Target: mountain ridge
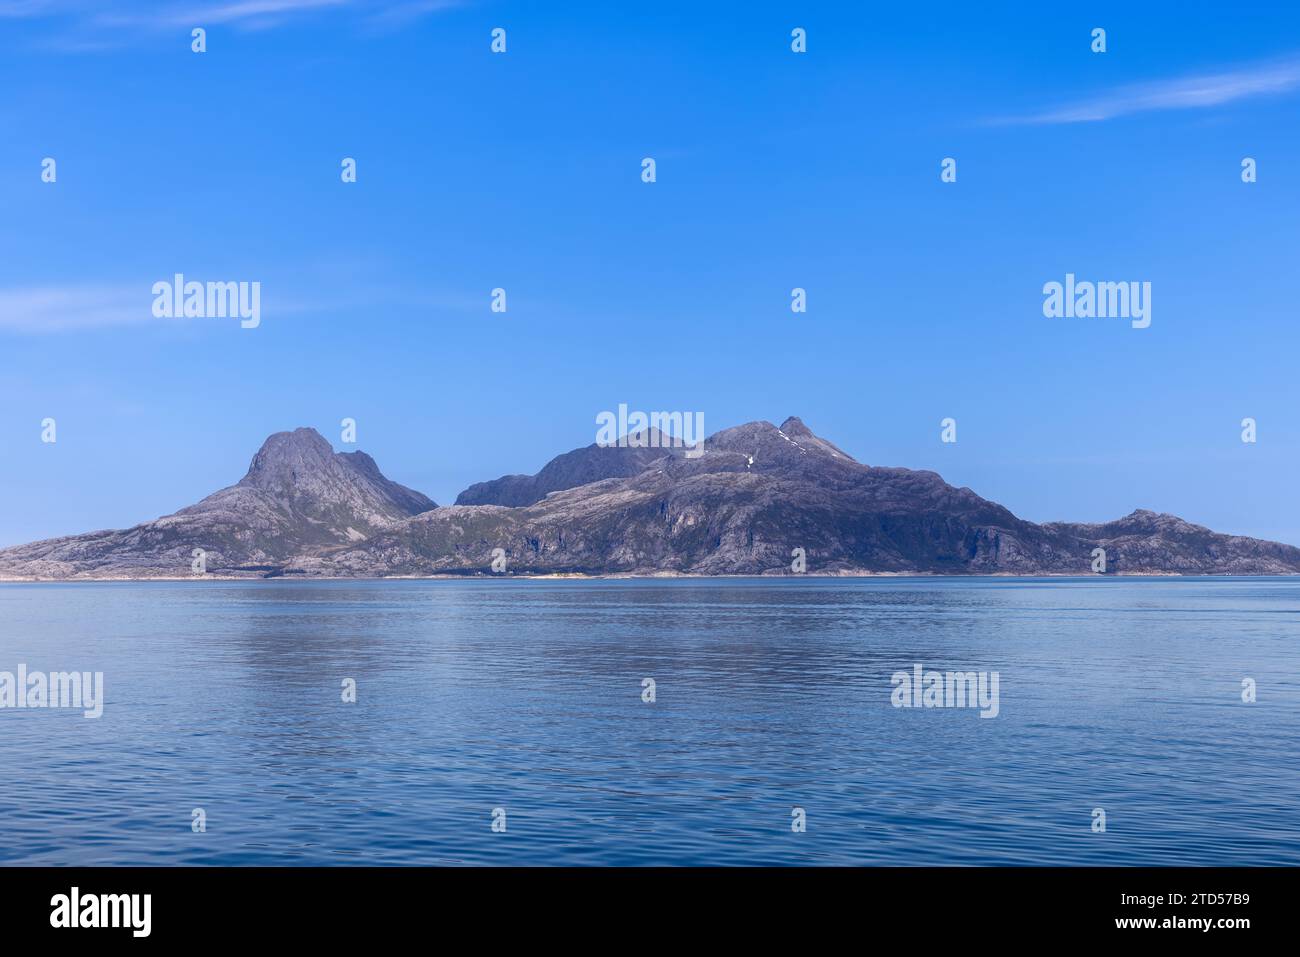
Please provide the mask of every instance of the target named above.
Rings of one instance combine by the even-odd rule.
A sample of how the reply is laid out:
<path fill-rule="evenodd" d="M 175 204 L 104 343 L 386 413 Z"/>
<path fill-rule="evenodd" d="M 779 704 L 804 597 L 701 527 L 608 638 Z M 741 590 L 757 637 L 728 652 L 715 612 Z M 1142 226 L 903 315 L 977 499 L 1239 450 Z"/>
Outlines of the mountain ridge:
<path fill-rule="evenodd" d="M 1103 523 L 1031 523 L 969 489 L 950 486 L 936 472 L 862 464 L 792 416 L 778 426 L 759 420 L 715 432 L 693 456 L 658 434 L 658 447 L 592 445 L 556 456 L 532 476 L 512 475 L 470 486 L 448 507 L 387 479 L 366 452 L 338 452 L 311 428 L 275 433 L 264 442 L 240 481 L 170 515 L 120 531 L 107 530 L 0 549 L 0 580 L 192 578 L 192 553 L 203 549 L 207 574 L 222 577 L 414 577 L 448 575 L 780 575 L 798 573 L 833 575 L 927 574 L 1093 575 L 1097 548 L 1105 551 L 1107 575 L 1251 575 L 1300 573 L 1300 549 L 1285 544 L 1219 533 L 1172 515 L 1141 509 Z"/>

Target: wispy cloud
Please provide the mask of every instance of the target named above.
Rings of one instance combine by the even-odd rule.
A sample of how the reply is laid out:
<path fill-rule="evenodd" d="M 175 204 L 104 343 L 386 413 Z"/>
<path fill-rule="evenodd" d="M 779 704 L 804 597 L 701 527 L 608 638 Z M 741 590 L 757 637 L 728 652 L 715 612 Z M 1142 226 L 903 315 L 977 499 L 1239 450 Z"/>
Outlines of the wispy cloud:
<path fill-rule="evenodd" d="M 237 0 L 233 2 L 166 6 L 123 17 L 101 17 L 99 22 L 121 22 L 154 23 L 179 26 L 195 26 L 231 23 L 269 17 L 281 17 L 318 12 L 325 9 L 352 6 L 352 0 Z"/>
<path fill-rule="evenodd" d="M 311 15 L 348 14 L 370 25 L 397 25 L 462 5 L 463 0 L 206 0 L 158 3 L 154 0 L 121 0 L 107 10 L 102 3 L 89 0 L 0 0 L 0 20 L 23 20 L 49 23 L 55 30 L 72 31 L 72 42 L 65 37 L 57 44 L 62 50 L 102 49 L 141 33 L 196 27 L 230 26 L 246 29 L 266 29 L 293 23 Z M 79 34 L 89 30 L 94 36 L 94 43 L 87 43 Z"/>
<path fill-rule="evenodd" d="M 33 334 L 67 332 L 154 321 L 151 310 L 152 298 L 146 285 L 90 285 L 74 287 L 35 287 L 0 289 L 0 331 Z"/>
<path fill-rule="evenodd" d="M 85 332 L 114 327 L 174 324 L 191 324 L 199 328 L 213 324 L 207 319 L 158 318 L 153 315 L 153 279 L 131 282 L 96 282 L 63 286 L 43 285 L 0 288 L 0 335 L 36 336 Z M 276 319 L 310 319 L 333 314 L 369 315 L 380 309 L 402 313 L 475 314 L 483 308 L 484 297 L 453 288 L 432 292 L 423 287 L 411 288 L 395 284 L 360 280 L 331 286 L 325 294 L 318 283 L 273 282 L 262 290 L 262 316 Z M 172 273 L 157 278 L 172 280 Z M 186 278 L 210 279 L 207 275 Z"/>
<path fill-rule="evenodd" d="M 1028 115 L 1001 118 L 991 122 L 997 124 L 1064 124 L 1102 121 L 1132 114 L 1156 111 L 1207 108 L 1256 97 L 1285 94 L 1300 88 L 1300 57 L 1285 60 L 1260 63 L 1234 70 L 1119 87 L 1096 96 Z"/>

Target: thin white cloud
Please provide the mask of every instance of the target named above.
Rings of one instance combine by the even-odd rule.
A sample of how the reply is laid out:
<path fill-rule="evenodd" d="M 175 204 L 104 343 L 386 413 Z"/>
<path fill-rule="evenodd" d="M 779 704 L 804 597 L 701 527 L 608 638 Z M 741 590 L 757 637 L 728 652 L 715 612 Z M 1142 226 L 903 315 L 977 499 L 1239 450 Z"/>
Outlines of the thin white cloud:
<path fill-rule="evenodd" d="M 1255 97 L 1284 94 L 1300 88 L 1300 58 L 1256 64 L 1236 70 L 1120 87 L 1095 97 L 1060 106 L 1040 113 L 994 120 L 999 124 L 1066 124 L 1102 121 L 1131 114 L 1156 111 L 1206 108 Z"/>
<path fill-rule="evenodd" d="M 199 26 L 232 23 L 266 17 L 318 12 L 324 9 L 353 6 L 353 0 L 237 0 L 233 2 L 165 7 L 151 11 L 141 11 L 137 14 L 101 18 L 101 22 L 144 23 L 178 26 Z"/>
<path fill-rule="evenodd" d="M 154 321 L 159 322 L 152 316 L 152 298 L 149 284 L 137 285 L 90 285 L 74 287 L 32 287 L 0 290 L 0 331 L 33 334 L 66 332 Z"/>
<path fill-rule="evenodd" d="M 130 33 L 196 27 L 227 26 L 254 29 L 278 26 L 315 14 L 349 14 L 365 23 L 378 24 L 390 23 L 399 24 L 462 5 L 463 0 L 215 0 L 159 3 L 154 0 L 121 0 L 106 11 L 103 4 L 92 0 L 0 0 L 0 20 L 49 21 L 53 26 L 78 32 L 91 31 L 101 45 L 108 43 L 103 31 L 112 31 L 119 39 Z M 62 49 L 76 49 L 77 43 L 62 43 Z"/>
<path fill-rule="evenodd" d="M 0 288 L 0 335 L 40 335 L 73 333 L 113 327 L 184 323 L 208 324 L 206 319 L 181 320 L 155 317 L 152 311 L 155 298 L 152 288 L 154 279 L 134 283 L 108 282 L 66 286 L 35 286 Z M 300 284 L 274 282 L 269 289 L 264 284 L 261 298 L 263 323 L 269 318 L 313 318 L 342 312 L 365 315 L 378 309 L 411 312 L 472 314 L 483 308 L 483 297 L 453 289 L 430 294 L 429 290 L 401 288 L 392 284 L 359 283 L 323 296 L 317 290 L 304 294 Z M 170 282 L 171 273 L 159 278 Z"/>

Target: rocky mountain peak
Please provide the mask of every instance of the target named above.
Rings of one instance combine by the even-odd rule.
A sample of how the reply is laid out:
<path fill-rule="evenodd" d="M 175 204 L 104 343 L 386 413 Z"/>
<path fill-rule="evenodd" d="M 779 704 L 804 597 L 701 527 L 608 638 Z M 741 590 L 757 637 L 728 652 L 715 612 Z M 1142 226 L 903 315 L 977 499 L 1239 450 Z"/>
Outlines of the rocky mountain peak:
<path fill-rule="evenodd" d="M 1168 513 L 1157 512 L 1146 509 L 1137 509 L 1112 524 L 1116 527 L 1124 527 L 1144 531 L 1162 531 L 1191 529 L 1197 527 L 1179 517 Z"/>
<path fill-rule="evenodd" d="M 373 478 L 383 478 L 376 461 L 368 454 L 359 450 L 354 452 L 336 453 L 339 458 L 350 464 L 359 471 Z"/>
<path fill-rule="evenodd" d="M 328 471 L 333 467 L 334 451 L 329 442 L 315 430 L 310 428 L 298 428 L 290 432 L 277 432 L 268 437 L 252 460 L 247 473 L 239 484 L 267 489 L 282 489 L 294 486 L 302 477 L 316 471 Z"/>
<path fill-rule="evenodd" d="M 798 416 L 790 416 L 778 427 L 780 431 L 789 436 L 796 437 L 811 437 L 814 435 Z"/>
<path fill-rule="evenodd" d="M 706 441 L 706 449 L 740 453 L 753 460 L 749 465 L 750 469 L 807 467 L 810 461 L 837 460 L 842 464 L 860 464 L 836 446 L 814 434 L 799 417 L 791 416 L 778 427 L 766 421 L 756 421 L 720 431 Z"/>
<path fill-rule="evenodd" d="M 359 529 L 407 517 L 437 506 L 425 496 L 389 480 L 383 475 L 373 458 L 361 451 L 338 453 L 320 433 L 310 428 L 298 428 L 292 431 L 278 432 L 268 437 L 252 460 L 248 472 L 234 488 L 256 491 L 290 512 L 319 525 Z"/>
<path fill-rule="evenodd" d="M 622 437 L 623 444 L 603 446 L 594 444 L 559 455 L 550 461 L 535 475 L 508 475 L 491 481 L 473 484 L 456 498 L 455 505 L 498 505 L 510 507 L 524 507 L 543 500 L 548 494 L 612 478 L 628 478 L 638 474 L 665 457 L 681 458 L 685 451 L 672 437 L 654 428 L 647 428 Z"/>

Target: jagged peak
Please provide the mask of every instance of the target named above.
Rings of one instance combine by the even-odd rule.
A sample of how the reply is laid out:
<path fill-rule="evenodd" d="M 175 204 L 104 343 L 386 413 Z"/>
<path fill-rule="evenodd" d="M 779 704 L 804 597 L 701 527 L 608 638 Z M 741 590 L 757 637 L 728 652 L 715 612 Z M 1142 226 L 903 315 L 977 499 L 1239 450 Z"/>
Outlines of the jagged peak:
<path fill-rule="evenodd" d="M 616 438 L 613 445 L 596 443 L 558 455 L 545 464 L 536 474 L 512 474 L 472 485 L 460 493 L 456 500 L 457 505 L 493 505 L 513 507 L 527 506 L 541 500 L 551 493 L 610 478 L 623 478 L 635 475 L 654 461 L 664 457 L 679 457 L 685 453 L 680 441 L 654 427 L 647 427 Z"/>
<path fill-rule="evenodd" d="M 341 458 L 361 471 L 373 477 L 383 478 L 381 471 L 372 456 L 362 451 L 335 453 Z"/>
<path fill-rule="evenodd" d="M 648 426 L 641 429 L 629 431 L 618 437 L 614 445 L 602 445 L 598 443 L 594 443 L 586 448 L 672 448 L 675 443 L 680 444 L 680 440 L 653 426 Z M 581 452 L 583 449 L 577 449 L 573 452 Z"/>
<path fill-rule="evenodd" d="M 778 427 L 780 431 L 789 436 L 804 436 L 815 437 L 813 433 L 798 416 L 790 416 Z"/>
<path fill-rule="evenodd" d="M 268 437 L 253 458 L 247 473 L 237 485 L 289 496 L 335 494 L 325 490 L 349 487 L 370 489 L 366 494 L 376 494 L 412 514 L 437 506 L 422 494 L 386 479 L 372 456 L 362 451 L 335 452 L 330 442 L 313 428 L 301 427 L 290 431 L 277 432 Z"/>
<path fill-rule="evenodd" d="M 265 440 L 253 459 L 266 458 L 295 450 L 315 450 L 333 453 L 333 447 L 316 429 L 308 427 L 299 427 L 290 431 L 282 431 L 273 433 Z"/>
<path fill-rule="evenodd" d="M 286 473 L 295 473 L 305 468 L 328 468 L 335 453 L 330 443 L 313 428 L 301 427 L 290 431 L 275 432 L 267 438 L 252 459 L 247 473 L 240 484 L 262 484 L 266 482 L 279 483 Z"/>
<path fill-rule="evenodd" d="M 1180 517 L 1169 513 L 1155 511 L 1143 508 L 1139 508 L 1126 515 L 1117 521 L 1122 522 L 1161 523 L 1177 522 L 1182 523 L 1186 521 Z"/>
<path fill-rule="evenodd" d="M 818 436 L 797 416 L 790 416 L 778 427 L 765 420 L 759 420 L 722 430 L 709 438 L 705 447 L 752 453 L 757 452 L 757 446 L 770 444 L 774 448 L 806 456 L 810 453 L 822 453 L 847 463 L 861 464 L 831 442 Z"/>

